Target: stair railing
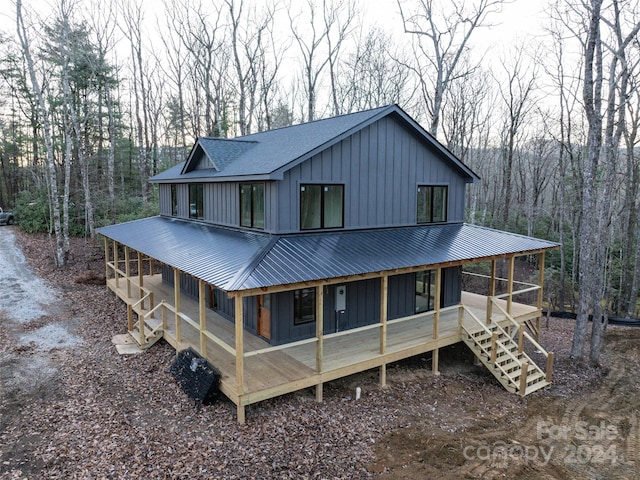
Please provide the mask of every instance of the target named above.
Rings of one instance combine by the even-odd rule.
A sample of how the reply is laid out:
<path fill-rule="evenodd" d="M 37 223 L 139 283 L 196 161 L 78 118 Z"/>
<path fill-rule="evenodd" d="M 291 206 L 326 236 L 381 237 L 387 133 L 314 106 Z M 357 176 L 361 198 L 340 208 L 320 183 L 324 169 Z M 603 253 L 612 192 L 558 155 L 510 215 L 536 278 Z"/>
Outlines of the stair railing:
<path fill-rule="evenodd" d="M 545 379 L 547 382 L 551 382 L 553 370 L 554 353 L 546 351 L 525 329 L 525 325 L 517 322 L 497 301 L 496 297 L 489 297 L 492 303 L 505 317 L 510 323 L 518 329 L 518 353 L 524 353 L 524 344 L 525 340 L 529 341 L 536 351 L 541 353 L 545 358 L 546 362 L 545 369 Z"/>
<path fill-rule="evenodd" d="M 499 335 L 496 331 L 490 330 L 476 315 L 463 305 L 460 304 L 461 312 L 466 312 L 474 320 L 475 324 L 487 333 L 491 335 L 491 353 L 485 347 L 476 342 L 476 344 L 490 359 L 492 365 L 503 373 L 508 380 L 514 387 L 519 388 L 522 395 L 525 393 L 522 387 L 523 381 L 526 389 L 526 385 L 528 370 L 528 366 L 532 361 L 523 351 L 524 361 L 518 359 L 502 341 L 498 339 Z M 521 366 L 520 384 L 516 383 L 510 376 L 508 372 L 497 362 L 497 352 L 498 348 L 512 360 Z M 464 313 L 459 315 L 459 328 L 465 331 L 472 340 L 474 335 L 463 325 Z M 498 324 L 494 324 L 494 327 L 502 333 L 506 338 L 510 338 L 507 332 Z"/>

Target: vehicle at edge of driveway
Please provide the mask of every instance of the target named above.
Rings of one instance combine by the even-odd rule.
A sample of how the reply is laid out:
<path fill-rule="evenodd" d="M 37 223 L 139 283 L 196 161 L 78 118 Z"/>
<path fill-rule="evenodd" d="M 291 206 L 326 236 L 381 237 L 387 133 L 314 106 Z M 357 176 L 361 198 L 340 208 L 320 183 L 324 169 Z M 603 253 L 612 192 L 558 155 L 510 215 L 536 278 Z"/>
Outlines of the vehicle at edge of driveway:
<path fill-rule="evenodd" d="M 11 225 L 13 224 L 15 220 L 14 216 L 12 212 L 5 212 L 0 206 L 0 225 Z"/>

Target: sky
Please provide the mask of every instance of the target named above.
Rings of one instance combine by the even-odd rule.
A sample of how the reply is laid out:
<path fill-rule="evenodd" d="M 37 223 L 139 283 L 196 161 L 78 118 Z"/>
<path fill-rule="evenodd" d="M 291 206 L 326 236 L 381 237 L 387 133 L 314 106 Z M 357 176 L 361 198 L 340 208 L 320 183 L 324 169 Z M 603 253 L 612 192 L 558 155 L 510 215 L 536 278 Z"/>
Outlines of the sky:
<path fill-rule="evenodd" d="M 507 45 L 521 38 L 543 34 L 541 24 L 544 19 L 543 7 L 545 2 L 538 0 L 514 0 L 504 5 L 501 14 L 493 16 L 494 25 L 476 30 L 473 35 L 473 44 L 483 50 Z M 398 35 L 403 33 L 397 0 L 365 0 L 361 3 L 366 6 L 365 21 L 378 24 Z M 0 10 L 0 29 L 5 32 L 15 32 L 15 0 L 2 0 L 5 7 Z M 22 0 L 23 8 L 32 9 L 43 17 L 47 17 L 55 8 L 56 0 Z M 150 6 L 153 12 L 155 6 L 161 7 L 161 0 L 144 0 L 145 4 Z M 444 6 L 450 0 L 440 0 Z M 290 0 L 294 3 L 307 0 Z M 12 8 L 5 8 L 10 3 Z"/>
<path fill-rule="evenodd" d="M 490 18 L 493 25 L 477 29 L 472 36 L 472 42 L 475 47 L 482 52 L 491 49 L 507 47 L 512 43 L 522 39 L 543 35 L 543 24 L 545 19 L 544 8 L 545 2 L 541 0 L 513 0 L 502 7 L 502 12 Z M 397 0 L 366 0 L 368 19 L 388 28 L 395 34 L 402 35 L 403 31 Z M 446 4 L 450 0 L 440 0 L 442 4 Z"/>

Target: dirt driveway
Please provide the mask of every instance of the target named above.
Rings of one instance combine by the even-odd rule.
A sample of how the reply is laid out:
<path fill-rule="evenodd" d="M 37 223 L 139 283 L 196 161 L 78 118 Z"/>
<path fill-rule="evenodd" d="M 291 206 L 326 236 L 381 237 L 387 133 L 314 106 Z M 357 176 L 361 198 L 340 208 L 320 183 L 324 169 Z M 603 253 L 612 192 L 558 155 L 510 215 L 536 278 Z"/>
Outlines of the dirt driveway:
<path fill-rule="evenodd" d="M 167 371 L 175 352 L 163 341 L 140 356 L 119 356 L 109 339 L 124 331 L 127 309 L 103 287 L 76 282 L 88 270 L 101 274 L 104 265 L 100 247 L 82 239 L 74 239 L 71 265 L 61 271 L 52 265 L 50 239 L 45 236 L 24 236 L 14 227 L 0 227 L 0 479 L 34 479 L 155 478 L 177 479 L 304 478 L 457 479 L 461 478 L 564 479 L 639 479 L 640 455 L 640 329 L 617 327 L 608 329 L 603 369 L 579 365 L 568 358 L 572 323 L 551 318 L 540 342 L 556 353 L 554 385 L 523 399 L 506 392 L 484 368 L 475 366 L 464 345 L 441 351 L 441 376 L 432 376 L 429 357 L 416 357 L 388 368 L 388 388 L 378 388 L 376 372 L 367 372 L 326 384 L 324 403 L 315 404 L 313 391 L 305 391 L 253 405 L 247 410 L 247 425 L 237 426 L 234 406 L 225 399 L 197 411 Z M 355 387 L 362 387 L 362 400 L 354 401 Z"/>

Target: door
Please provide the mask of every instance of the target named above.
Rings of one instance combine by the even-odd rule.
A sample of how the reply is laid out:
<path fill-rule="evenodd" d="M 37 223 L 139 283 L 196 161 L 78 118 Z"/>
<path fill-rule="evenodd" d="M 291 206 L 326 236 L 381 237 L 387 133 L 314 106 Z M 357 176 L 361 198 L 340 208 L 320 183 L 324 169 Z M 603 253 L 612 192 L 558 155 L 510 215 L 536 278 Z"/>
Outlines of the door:
<path fill-rule="evenodd" d="M 258 301 L 258 322 L 257 331 L 258 335 L 270 340 L 270 324 L 270 293 L 265 295 L 260 295 L 257 297 Z"/>

